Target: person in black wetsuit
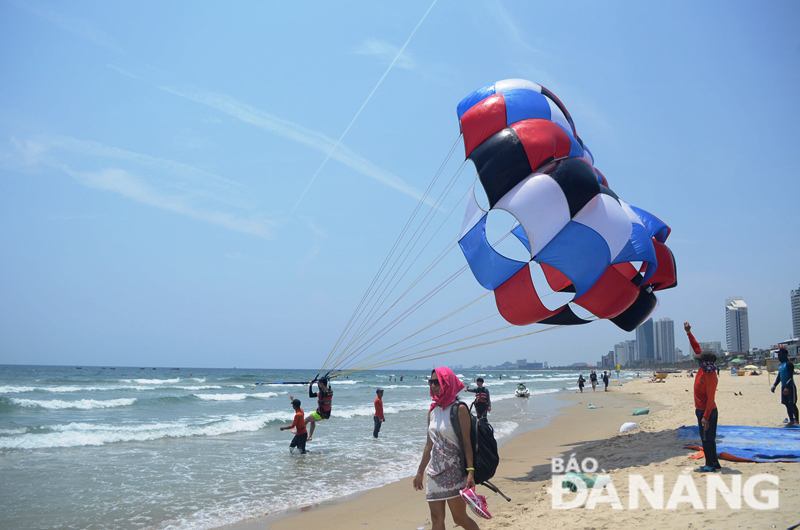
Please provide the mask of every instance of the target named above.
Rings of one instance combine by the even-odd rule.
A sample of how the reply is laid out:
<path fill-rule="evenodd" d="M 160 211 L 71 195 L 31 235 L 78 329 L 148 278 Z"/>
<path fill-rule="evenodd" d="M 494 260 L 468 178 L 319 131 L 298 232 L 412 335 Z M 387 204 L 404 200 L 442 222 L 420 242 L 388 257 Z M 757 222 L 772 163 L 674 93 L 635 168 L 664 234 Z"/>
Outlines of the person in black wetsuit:
<path fill-rule="evenodd" d="M 603 382 L 605 387 L 605 391 L 608 392 L 609 376 L 607 372 L 608 371 L 604 371 L 602 377 Z"/>
<path fill-rule="evenodd" d="M 332 403 L 333 392 L 328 385 L 328 380 L 325 376 L 317 380 L 318 386 L 318 392 L 313 392 L 313 385 L 314 381 L 309 382 L 309 398 L 318 398 L 318 406 L 316 411 L 306 417 L 305 420 L 307 426 L 310 422 L 310 427 L 307 441 L 311 442 L 317 421 L 322 421 L 330 418 Z"/>
<path fill-rule="evenodd" d="M 781 385 L 781 401 L 785 406 L 787 410 L 788 420 L 787 426 L 792 427 L 798 426 L 797 388 L 793 378 L 794 368 L 793 363 L 789 360 L 787 348 L 781 347 L 778 351 L 778 359 L 781 363 L 776 379 L 771 389 L 773 393 L 780 382 Z"/>
<path fill-rule="evenodd" d="M 465 390 L 476 394 L 475 399 L 472 404 L 475 408 L 477 417 L 480 418 L 486 417 L 487 413 L 491 410 L 491 402 L 489 389 L 483 386 L 484 380 L 480 377 L 476 380 L 477 388 L 473 389 L 468 388 Z"/>

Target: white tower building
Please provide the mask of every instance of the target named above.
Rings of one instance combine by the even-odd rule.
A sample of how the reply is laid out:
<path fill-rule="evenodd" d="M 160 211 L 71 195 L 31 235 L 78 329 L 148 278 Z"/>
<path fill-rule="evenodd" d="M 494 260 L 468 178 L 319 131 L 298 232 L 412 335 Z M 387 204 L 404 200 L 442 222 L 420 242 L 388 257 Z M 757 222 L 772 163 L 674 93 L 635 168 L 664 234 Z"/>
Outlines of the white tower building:
<path fill-rule="evenodd" d="M 747 306 L 741 297 L 731 297 L 726 300 L 726 340 L 727 350 L 732 353 L 744 353 L 750 350 L 749 334 L 748 315 Z"/>
<path fill-rule="evenodd" d="M 793 338 L 800 338 L 800 287 L 796 290 L 792 290 L 790 295 L 791 303 L 793 331 Z"/>

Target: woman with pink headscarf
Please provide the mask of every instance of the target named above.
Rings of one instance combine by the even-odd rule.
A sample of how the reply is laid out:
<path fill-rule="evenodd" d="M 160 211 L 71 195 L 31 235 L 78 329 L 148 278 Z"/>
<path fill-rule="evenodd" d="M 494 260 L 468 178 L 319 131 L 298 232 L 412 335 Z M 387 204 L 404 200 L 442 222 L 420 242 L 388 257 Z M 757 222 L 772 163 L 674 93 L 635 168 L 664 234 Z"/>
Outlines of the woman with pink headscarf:
<path fill-rule="evenodd" d="M 472 447 L 470 439 L 471 424 L 467 407 L 459 407 L 458 412 L 458 419 L 463 437 L 464 446 L 463 457 L 461 446 L 450 419 L 451 409 L 457 402 L 458 392 L 464 389 L 464 385 L 448 367 L 440 367 L 433 370 L 429 382 L 432 401 L 428 417 L 427 439 L 418 471 L 413 481 L 414 490 L 421 490 L 423 486 L 423 473 L 427 477 L 425 488 L 430 511 L 433 530 L 445 530 L 446 506 L 449 506 L 454 522 L 467 530 L 479 530 L 478 525 L 467 515 L 466 504 L 460 495 L 460 491 L 465 488 L 475 488 Z M 466 459 L 466 473 L 464 464 L 462 457 Z"/>

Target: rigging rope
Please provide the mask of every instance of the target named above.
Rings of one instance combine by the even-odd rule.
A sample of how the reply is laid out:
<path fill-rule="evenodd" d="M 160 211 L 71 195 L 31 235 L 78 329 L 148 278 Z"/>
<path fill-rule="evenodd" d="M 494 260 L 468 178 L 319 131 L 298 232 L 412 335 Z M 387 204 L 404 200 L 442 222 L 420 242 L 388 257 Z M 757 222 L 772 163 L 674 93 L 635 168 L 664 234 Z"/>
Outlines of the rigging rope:
<path fill-rule="evenodd" d="M 425 202 L 428 195 L 433 188 L 450 159 L 461 139 L 460 133 L 442 163 L 417 204 L 415 208 L 383 262 L 372 281 L 365 292 L 337 341 L 334 345 L 323 364 L 323 369 L 327 366 L 333 355 L 341 343 L 348 334 L 351 327 L 359 314 L 368 295 L 377 281 L 381 276 L 386 265 L 400 243 L 417 214 L 419 210 Z"/>

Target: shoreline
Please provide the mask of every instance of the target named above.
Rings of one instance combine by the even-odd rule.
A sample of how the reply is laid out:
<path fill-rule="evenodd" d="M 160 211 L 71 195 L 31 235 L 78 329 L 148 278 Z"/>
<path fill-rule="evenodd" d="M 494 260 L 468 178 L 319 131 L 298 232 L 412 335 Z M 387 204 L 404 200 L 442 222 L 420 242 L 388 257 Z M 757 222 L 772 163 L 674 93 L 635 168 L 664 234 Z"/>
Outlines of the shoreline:
<path fill-rule="evenodd" d="M 487 497 L 492 520 L 476 520 L 482 530 L 527 528 L 570 529 L 585 527 L 614 530 L 662 525 L 671 528 L 786 528 L 800 523 L 800 462 L 780 462 L 756 463 L 721 461 L 723 468 L 719 473 L 703 474 L 692 471 L 703 462 L 690 458 L 695 451 L 684 448 L 686 441 L 676 438 L 680 425 L 696 425 L 693 398 L 693 378 L 671 373 L 664 383 L 655 384 L 646 379 L 629 379 L 621 386 L 609 386 L 609 391 L 574 393 L 557 397 L 565 403 L 545 426 L 518 434 L 505 441 L 500 451 L 501 463 L 492 482 L 513 500 L 509 502 L 479 486 L 479 491 Z M 430 528 L 429 512 L 423 493 L 412 490 L 410 477 L 343 500 L 225 526 L 235 530 L 284 530 L 322 526 L 329 530 L 361 528 L 411 529 Z M 759 427 L 781 427 L 785 412 L 779 397 L 769 392 L 769 376 L 735 377 L 722 373 L 716 397 L 720 425 L 743 425 Z M 612 482 L 598 492 L 607 500 L 560 510 L 551 494 L 552 458 L 568 459 L 573 454 L 578 461 L 592 457 Z M 657 491 L 656 480 L 662 480 L 661 501 L 651 501 L 631 486 L 631 478 L 639 476 Z M 619 433 L 621 424 L 632 421 L 639 423 L 636 430 Z M 632 417 L 633 409 L 650 407 L 650 414 Z M 737 502 L 732 495 L 725 497 L 720 485 L 740 494 Z M 455 528 L 448 510 L 446 528 Z M 689 482 L 694 493 L 694 500 L 683 485 Z M 748 491 L 745 485 L 751 478 L 756 485 Z M 616 508 L 610 500 L 612 495 L 619 500 Z M 563 501 L 568 503 L 573 498 L 566 492 Z M 757 481 L 766 476 L 773 482 Z M 590 402 L 599 408 L 587 409 Z"/>
<path fill-rule="evenodd" d="M 492 482 L 513 500 L 509 504 L 499 496 L 479 486 L 478 491 L 487 495 L 492 512 L 498 520 L 498 514 L 517 504 L 517 500 L 509 491 L 523 483 L 538 479 L 541 470 L 537 467 L 521 476 L 521 470 L 533 463 L 545 466 L 549 480 L 550 458 L 568 456 L 568 452 L 561 454 L 559 447 L 571 447 L 593 442 L 589 440 L 602 432 L 602 438 L 614 435 L 623 421 L 628 421 L 633 409 L 648 406 L 658 411 L 660 405 L 642 400 L 618 391 L 619 386 L 609 387 L 610 392 L 602 392 L 602 384 L 596 392 L 589 391 L 558 394 L 549 398 L 559 402 L 552 415 L 531 422 L 528 427 L 499 442 L 501 463 Z M 411 475 L 385 485 L 328 501 L 221 527 L 230 530 L 285 530 L 323 525 L 329 530 L 359 528 L 417 528 L 430 526 L 429 510 L 423 492 L 415 492 L 411 486 Z M 575 440 L 575 425 L 586 427 L 586 434 Z M 595 403 L 599 409 L 588 409 L 588 403 Z M 491 522 L 480 520 L 481 527 Z M 448 514 L 448 525 L 453 526 Z"/>

